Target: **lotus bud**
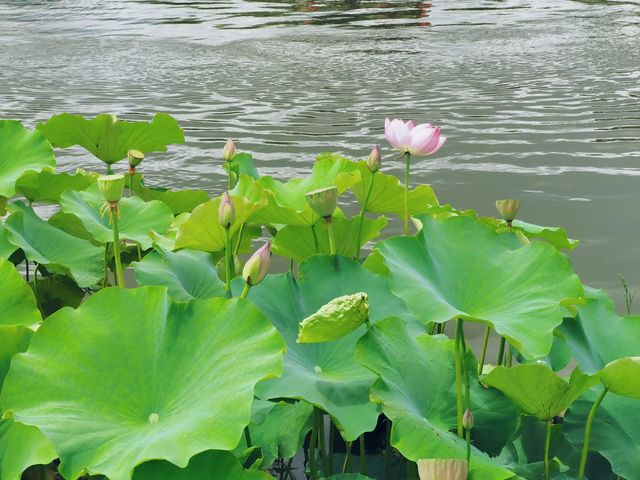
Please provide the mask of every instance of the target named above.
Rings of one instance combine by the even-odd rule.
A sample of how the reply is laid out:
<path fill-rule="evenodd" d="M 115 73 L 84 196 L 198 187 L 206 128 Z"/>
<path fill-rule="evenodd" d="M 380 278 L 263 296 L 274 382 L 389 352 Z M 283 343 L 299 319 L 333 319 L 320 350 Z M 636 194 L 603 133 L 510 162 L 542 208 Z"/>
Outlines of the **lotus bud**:
<path fill-rule="evenodd" d="M 226 143 L 223 149 L 223 157 L 226 162 L 231 162 L 235 156 L 236 154 L 236 147 L 234 141 L 230 138 L 229 138 Z"/>
<path fill-rule="evenodd" d="M 130 167 L 135 169 L 144 159 L 145 158 L 144 153 L 138 150 L 133 149 L 129 149 L 127 154 L 128 162 Z"/>
<path fill-rule="evenodd" d="M 97 177 L 97 183 L 101 191 L 106 202 L 115 203 L 119 201 L 123 196 L 125 184 L 125 179 L 124 175 L 119 174 L 115 175 L 105 175 Z"/>
<path fill-rule="evenodd" d="M 235 210 L 234 205 L 228 192 L 225 192 L 222 197 L 219 207 L 218 212 L 218 219 L 219 223 L 223 228 L 228 229 L 231 227 L 235 220 Z"/>
<path fill-rule="evenodd" d="M 250 286 L 256 285 L 262 281 L 266 275 L 269 269 L 271 252 L 270 251 L 270 241 L 267 241 L 264 246 L 263 246 L 254 253 L 245 264 L 243 270 L 242 275 L 246 284 Z"/>
<path fill-rule="evenodd" d="M 459 459 L 422 459 L 417 461 L 418 465 L 419 475 L 420 480 L 466 480 L 468 476 L 468 464 L 467 460 Z"/>
<path fill-rule="evenodd" d="M 372 150 L 366 162 L 368 168 L 372 173 L 376 173 L 380 169 L 381 165 L 381 153 L 379 145 L 375 145 Z"/>
<path fill-rule="evenodd" d="M 516 199 L 506 199 L 502 200 L 496 200 L 496 206 L 497 210 L 502 217 L 506 221 L 510 224 L 517 216 L 519 210 L 520 204 L 520 200 Z"/>
<path fill-rule="evenodd" d="M 325 219 L 330 219 L 334 212 L 337 206 L 337 187 L 330 187 L 328 188 L 320 189 L 307 193 L 306 196 L 307 202 L 314 211 L 321 217 Z"/>
<path fill-rule="evenodd" d="M 472 413 L 470 409 L 468 408 L 467 408 L 463 416 L 462 421 L 464 429 L 468 431 L 472 429 L 474 425 L 474 418 Z"/>

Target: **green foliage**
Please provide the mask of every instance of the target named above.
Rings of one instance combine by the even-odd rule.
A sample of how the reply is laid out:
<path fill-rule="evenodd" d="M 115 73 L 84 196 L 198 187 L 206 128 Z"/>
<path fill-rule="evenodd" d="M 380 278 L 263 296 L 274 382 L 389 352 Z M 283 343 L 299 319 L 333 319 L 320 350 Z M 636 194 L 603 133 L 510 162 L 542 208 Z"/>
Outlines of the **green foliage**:
<path fill-rule="evenodd" d="M 24 281 L 21 276 L 12 263 L 6 260 L 0 258 L 0 325 L 24 325 L 26 326 L 38 324 L 42 319 L 37 306 L 33 292 L 29 286 Z"/>
<path fill-rule="evenodd" d="M 89 173 L 79 170 L 74 174 L 59 172 L 55 172 L 51 169 L 44 169 L 39 172 L 29 171 L 24 173 L 16 182 L 16 192 L 24 197 L 30 202 L 36 202 L 59 203 L 62 193 L 68 189 L 75 191 L 83 191 L 96 183 L 97 174 L 93 173 Z"/>

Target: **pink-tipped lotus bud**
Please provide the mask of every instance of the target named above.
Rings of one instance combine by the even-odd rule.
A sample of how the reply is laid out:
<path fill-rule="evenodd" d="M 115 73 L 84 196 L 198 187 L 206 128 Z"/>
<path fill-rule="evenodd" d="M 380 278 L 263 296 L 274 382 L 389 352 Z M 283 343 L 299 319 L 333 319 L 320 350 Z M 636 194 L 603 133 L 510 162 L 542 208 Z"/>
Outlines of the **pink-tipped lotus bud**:
<path fill-rule="evenodd" d="M 468 431 L 472 429 L 474 425 L 474 418 L 472 413 L 470 409 L 468 408 L 467 408 L 463 415 L 462 421 L 464 429 Z"/>
<path fill-rule="evenodd" d="M 231 227 L 235 220 L 235 210 L 234 205 L 228 192 L 225 192 L 222 197 L 221 201 L 219 205 L 218 214 L 219 225 L 228 230 Z"/>
<path fill-rule="evenodd" d="M 106 202 L 113 203 L 118 202 L 123 196 L 125 184 L 125 179 L 124 175 L 118 174 L 116 175 L 105 175 L 97 177 L 97 183 L 100 190 L 101 191 Z"/>
<path fill-rule="evenodd" d="M 230 138 L 229 138 L 226 143 L 223 149 L 223 157 L 226 162 L 231 162 L 235 156 L 236 154 L 236 147 L 234 141 Z"/>
<path fill-rule="evenodd" d="M 271 252 L 270 251 L 270 241 L 267 241 L 264 246 L 263 246 L 254 253 L 245 264 L 243 270 L 242 275 L 247 285 L 252 286 L 256 285 L 262 281 L 266 275 L 269 269 Z"/>
<path fill-rule="evenodd" d="M 497 210 L 504 220 L 510 223 L 516 218 L 519 210 L 520 204 L 520 200 L 516 199 L 506 199 L 502 200 L 496 200 L 496 208 Z"/>
<path fill-rule="evenodd" d="M 468 476 L 468 464 L 467 460 L 459 459 L 421 459 L 416 462 L 418 463 L 419 475 L 420 480 L 466 480 Z"/>
<path fill-rule="evenodd" d="M 314 211 L 322 218 L 330 218 L 333 214 L 337 206 L 337 187 L 330 187 L 328 188 L 320 189 L 307 193 L 306 196 L 307 202 Z"/>
<path fill-rule="evenodd" d="M 381 165 L 381 153 L 379 145 L 375 145 L 372 150 L 366 162 L 368 168 L 372 173 L 376 173 L 380 169 Z"/>
<path fill-rule="evenodd" d="M 135 169 L 144 159 L 145 158 L 144 153 L 138 150 L 133 149 L 129 149 L 127 155 L 128 163 L 130 167 Z"/>

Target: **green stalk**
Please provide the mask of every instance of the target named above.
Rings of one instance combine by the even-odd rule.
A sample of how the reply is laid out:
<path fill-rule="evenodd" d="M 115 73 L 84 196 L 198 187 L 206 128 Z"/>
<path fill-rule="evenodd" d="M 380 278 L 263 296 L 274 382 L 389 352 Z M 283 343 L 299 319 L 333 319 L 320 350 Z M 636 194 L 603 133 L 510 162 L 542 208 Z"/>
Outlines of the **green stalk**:
<path fill-rule="evenodd" d="M 246 426 L 244 429 L 245 440 L 247 445 L 247 448 L 251 448 L 252 446 L 252 442 L 250 433 L 249 428 L 249 426 Z"/>
<path fill-rule="evenodd" d="M 333 474 L 334 458 L 334 440 L 336 432 L 336 428 L 334 424 L 329 417 L 329 435 L 328 446 L 329 468 L 329 474 Z"/>
<path fill-rule="evenodd" d="M 581 457 L 579 469 L 578 478 L 580 480 L 584 478 L 589 448 L 592 424 L 595 417 L 596 411 L 604 398 L 608 392 L 608 389 L 605 387 L 603 391 L 597 399 L 590 410 L 585 428 L 583 447 Z"/>
<path fill-rule="evenodd" d="M 116 267 L 116 271 L 117 283 L 119 287 L 125 288 L 125 285 L 123 275 L 123 271 L 121 261 L 121 255 L 119 234 L 118 225 L 118 216 L 117 211 L 113 213 L 112 219 L 113 223 L 114 251 L 114 258 Z"/>
<path fill-rule="evenodd" d="M 508 367 L 512 367 L 512 360 L 513 355 L 511 345 L 509 344 L 507 349 L 506 366 Z"/>
<path fill-rule="evenodd" d="M 552 420 L 548 420 L 546 423 L 546 434 L 545 443 L 544 464 L 545 480 L 549 480 L 550 476 L 549 454 L 550 444 L 551 432 Z"/>
<path fill-rule="evenodd" d="M 321 410 L 316 407 L 316 414 L 318 418 L 318 438 L 319 454 L 322 462 L 323 470 L 323 476 L 327 477 L 326 476 L 331 474 L 329 469 L 328 458 L 325 448 L 325 439 L 324 416 Z"/>
<path fill-rule="evenodd" d="M 346 452 L 344 461 L 342 471 L 343 474 L 349 472 L 351 468 L 351 459 L 352 441 L 348 441 L 347 443 L 346 441 Z"/>
<path fill-rule="evenodd" d="M 461 320 L 460 329 L 460 336 L 459 334 L 460 347 L 462 354 L 462 364 L 464 375 L 464 379 L 466 407 L 471 412 L 471 400 L 470 387 L 469 370 L 466 361 L 466 345 L 464 331 L 464 324 Z M 471 428 L 465 430 L 465 435 L 467 450 L 467 462 L 470 463 L 471 451 Z"/>
<path fill-rule="evenodd" d="M 460 341 L 462 330 L 462 319 L 458 318 L 456 319 L 455 338 L 454 342 L 455 362 L 456 386 L 457 412 L 457 433 L 460 438 L 464 438 L 464 432 L 462 418 L 463 420 L 463 413 L 462 374 L 462 365 L 463 361 L 461 349 L 461 341 Z"/>
<path fill-rule="evenodd" d="M 482 375 L 483 366 L 486 359 L 486 355 L 491 329 L 490 325 L 486 325 L 485 329 L 482 347 L 482 351 L 480 361 L 478 367 L 478 376 Z"/>
<path fill-rule="evenodd" d="M 367 205 L 370 197 L 376 172 L 372 172 L 371 176 L 365 196 L 364 202 L 361 207 L 359 223 L 356 240 L 356 252 L 355 259 L 360 260 L 361 237 L 365 214 Z"/>
<path fill-rule="evenodd" d="M 364 432 L 360 437 L 360 442 L 359 440 L 360 446 L 359 450 L 360 462 L 360 474 L 366 476 L 367 474 L 366 449 L 365 451 L 365 441 Z"/>
<path fill-rule="evenodd" d="M 317 468 L 316 447 L 318 432 L 317 417 L 314 410 L 313 423 L 309 447 L 309 461 L 311 477 L 312 480 L 317 480 L 318 476 Z"/>
<path fill-rule="evenodd" d="M 226 290 L 229 295 L 231 291 L 231 280 L 233 272 L 232 243 L 230 233 L 230 228 L 224 228 L 225 234 L 225 278 Z"/>
<path fill-rule="evenodd" d="M 406 161 L 405 178 L 404 206 L 404 234 L 409 236 L 409 221 L 408 198 L 409 189 L 410 167 L 410 153 L 406 151 L 405 156 Z"/>
<path fill-rule="evenodd" d="M 103 288 L 106 288 L 108 285 L 108 259 L 109 247 L 109 243 L 108 241 L 105 245 L 104 266 L 104 271 Z"/>
<path fill-rule="evenodd" d="M 391 422 L 388 418 L 385 420 L 386 432 L 386 442 L 384 456 L 385 469 L 386 479 L 391 480 Z"/>
<path fill-rule="evenodd" d="M 498 355 L 496 366 L 500 366 L 503 364 L 505 348 L 505 343 L 506 341 L 504 337 L 501 337 Z"/>
<path fill-rule="evenodd" d="M 336 253 L 335 240 L 335 235 L 331 217 L 326 217 L 325 220 L 327 226 L 330 251 L 330 255 L 335 255 Z"/>
<path fill-rule="evenodd" d="M 29 282 L 30 278 L 29 264 L 29 260 L 27 258 L 25 261 L 25 267 L 26 281 Z"/>
<path fill-rule="evenodd" d="M 233 250 L 233 254 L 236 255 L 238 254 L 240 246 L 241 246 L 241 242 L 244 228 L 246 224 L 244 222 L 240 227 L 239 231 L 238 232 L 238 238 L 236 242 L 236 244 Z"/>
<path fill-rule="evenodd" d="M 245 283 L 245 285 L 242 292 L 240 296 L 240 298 L 246 298 L 248 294 L 251 287 L 248 283 Z"/>

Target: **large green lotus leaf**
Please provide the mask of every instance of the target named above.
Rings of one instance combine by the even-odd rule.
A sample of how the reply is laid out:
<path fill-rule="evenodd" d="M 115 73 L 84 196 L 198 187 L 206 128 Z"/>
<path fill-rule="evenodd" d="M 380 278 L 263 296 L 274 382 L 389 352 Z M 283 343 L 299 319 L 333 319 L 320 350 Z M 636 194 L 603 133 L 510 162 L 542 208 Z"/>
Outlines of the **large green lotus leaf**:
<path fill-rule="evenodd" d="M 120 238 L 137 242 L 145 250 L 152 247 L 152 239 L 149 234 L 152 230 L 162 234 L 166 232 L 174 218 L 172 211 L 164 203 L 154 200 L 147 202 L 137 197 L 131 197 L 120 200 L 119 205 L 121 214 L 118 220 L 118 225 Z M 109 214 L 100 212 L 105 202 L 97 187 L 83 192 L 68 190 L 62 194 L 60 203 L 63 211 L 79 218 L 87 231 L 92 235 L 94 239 L 103 244 L 113 241 L 113 230 L 109 220 Z"/>
<path fill-rule="evenodd" d="M 216 252 L 224 250 L 225 244 L 225 231 L 218 221 L 218 213 L 221 197 L 217 197 L 195 208 L 189 217 L 178 228 L 175 245 L 176 249 L 188 248 L 208 252 Z M 237 241 L 237 236 L 241 229 L 249 220 L 254 214 L 266 205 L 266 197 L 262 188 L 254 183 L 254 188 L 242 195 L 230 194 L 235 210 L 235 221 L 230 229 L 234 246 Z"/>
<path fill-rule="evenodd" d="M 514 232 L 521 232 L 526 237 L 532 239 L 541 239 L 559 249 L 572 250 L 578 246 L 581 241 L 569 238 L 565 229 L 560 227 L 549 227 L 532 224 L 518 220 L 513 220 L 511 230 L 505 221 L 491 217 L 481 217 L 479 220 L 490 225 L 500 233 L 511 231 Z"/>
<path fill-rule="evenodd" d="M 132 480 L 244 480 L 273 480 L 273 477 L 265 472 L 243 469 L 239 462 L 230 452 L 224 451 L 209 450 L 201 453 L 191 458 L 186 468 L 180 468 L 166 461 L 158 460 L 149 461 L 140 465 L 135 469 Z"/>
<path fill-rule="evenodd" d="M 604 399 L 596 411 L 591 433 L 590 449 L 601 454 L 609 461 L 614 472 L 624 479 L 635 479 L 640 478 L 640 425 L 640 404 L 637 400 L 609 393 Z M 564 428 L 568 439 L 576 448 L 581 449 L 583 444 L 585 423 L 593 404 L 601 390 L 592 389 L 582 398 L 576 401 L 565 417 Z M 590 454 L 589 463 L 593 460 Z"/>
<path fill-rule="evenodd" d="M 54 153 L 50 144 L 39 131 L 26 129 L 20 122 L 11 120 L 0 120 L 0 196 L 8 198 L 14 196 L 16 180 L 26 171 L 39 171 L 46 167 L 55 167 Z"/>
<path fill-rule="evenodd" d="M 12 253 L 16 251 L 18 247 L 9 242 L 8 235 L 3 222 L 0 219 L 0 258 L 8 259 Z"/>
<path fill-rule="evenodd" d="M 242 152 L 235 155 L 231 162 L 224 162 L 223 167 L 227 172 L 230 169 L 238 175 L 247 175 L 257 180 L 261 177 L 261 176 L 254 164 L 252 156 L 250 154 Z"/>
<path fill-rule="evenodd" d="M 46 465 L 53 461 L 57 456 L 54 448 L 50 441 L 35 427 L 26 425 L 8 420 L 0 421 L 0 480 L 20 480 L 24 471 L 32 465 Z"/>
<path fill-rule="evenodd" d="M 35 291 L 38 305 L 43 316 L 45 318 L 62 308 L 68 306 L 76 309 L 80 305 L 86 294 L 84 290 L 77 286 L 75 282 L 68 277 L 63 275 L 52 275 L 37 280 L 37 285 L 34 285 L 33 279 L 31 285 Z"/>
<path fill-rule="evenodd" d="M 171 209 L 174 215 L 192 211 L 195 207 L 208 201 L 210 196 L 203 190 L 179 190 L 175 191 L 164 188 L 154 187 L 146 187 L 143 182 L 143 177 L 140 173 L 133 176 L 127 175 L 127 185 L 131 186 L 134 193 L 145 201 L 156 200 L 163 202 Z"/>
<path fill-rule="evenodd" d="M 213 259 L 209 253 L 187 249 L 176 252 L 166 251 L 156 245 L 156 251 L 146 255 L 142 262 L 135 262 L 131 265 L 135 272 L 137 283 L 142 286 L 151 285 L 158 285 L 167 287 L 170 295 L 176 300 L 187 301 L 196 298 L 207 298 L 224 296 L 226 291 L 225 285 L 220 279 Z"/>
<path fill-rule="evenodd" d="M 89 120 L 79 115 L 64 113 L 52 117 L 45 123 L 40 123 L 37 127 L 54 147 L 63 148 L 79 145 L 107 164 L 112 164 L 126 157 L 129 149 L 134 149 L 144 152 L 166 151 L 168 144 L 184 143 L 184 134 L 177 122 L 172 116 L 164 113 L 157 113 L 151 122 L 134 122 L 118 120 L 115 115 L 101 114 Z"/>
<path fill-rule="evenodd" d="M 12 213 L 5 222 L 11 243 L 21 248 L 29 260 L 36 262 L 52 272 L 71 275 L 80 287 L 88 287 L 97 283 L 103 276 L 104 249 L 93 245 L 87 241 L 68 234 L 52 226 L 37 216 L 34 210 L 18 201 L 12 204 Z"/>
<path fill-rule="evenodd" d="M 65 232 L 75 237 L 85 240 L 98 247 L 103 247 L 103 245 L 95 239 L 87 230 L 79 218 L 72 214 L 59 210 L 50 217 L 47 222 L 52 226 Z"/>
<path fill-rule="evenodd" d="M 597 374 L 598 377 L 610 392 L 623 396 L 640 400 L 640 357 L 625 357 L 609 363 Z M 636 338 L 637 342 L 640 338 Z"/>
<path fill-rule="evenodd" d="M 273 402 L 255 399 L 252 408 L 252 419 L 249 428 L 253 446 L 258 446 L 262 454 L 261 468 L 268 468 L 278 457 L 285 458 L 291 458 L 302 448 L 305 438 L 312 425 L 312 416 L 313 408 L 311 404 L 303 401 L 291 403 L 285 402 Z M 240 445 L 240 449 L 246 449 L 246 443 L 243 438 Z"/>
<path fill-rule="evenodd" d="M 369 391 L 375 377 L 372 373 L 354 361 L 355 343 L 367 328 L 363 327 L 338 340 L 314 344 L 301 344 L 296 342 L 299 322 L 338 296 L 361 292 L 367 293 L 369 297 L 371 322 L 393 315 L 413 318 L 406 310 L 402 301 L 391 294 L 387 279 L 367 270 L 354 260 L 339 256 L 313 256 L 301 265 L 298 279 L 286 274 L 268 276 L 259 284 L 251 289 L 248 296 L 270 319 L 284 337 L 287 347 L 285 358 L 285 371 L 281 378 L 265 381 L 258 385 L 257 391 L 259 398 L 295 398 L 305 400 L 320 407 L 330 414 L 346 440 L 355 440 L 361 433 L 373 430 L 378 416 L 378 407 L 369 401 Z M 237 291 L 242 288 L 242 281 L 233 285 Z"/>
<path fill-rule="evenodd" d="M 614 302 L 605 291 L 585 288 L 586 304 L 577 306 L 578 316 L 574 318 L 566 318 L 559 330 L 568 347 L 571 351 L 577 363 L 584 372 L 592 374 L 597 372 L 610 362 L 619 358 L 640 356 L 640 316 L 630 316 L 620 317 L 616 314 Z"/>
<path fill-rule="evenodd" d="M 559 376 L 545 365 L 533 363 L 518 365 L 512 368 L 496 367 L 490 373 L 483 377 L 482 382 L 501 391 L 505 395 L 513 401 L 524 414 L 533 416 L 543 421 L 549 421 L 566 409 L 587 390 L 598 382 L 597 378 L 584 374 L 578 369 L 574 370 L 568 382 Z"/>
<path fill-rule="evenodd" d="M 7 260 L 0 258 L 0 325 L 34 325 L 40 323 L 42 319 L 36 303 L 35 297 L 31 288 L 25 282 L 20 274 L 12 263 Z"/>
<path fill-rule="evenodd" d="M 266 317 L 247 301 L 221 298 L 175 303 L 163 287 L 143 287 L 137 289 L 107 288 L 93 295 L 76 310 L 64 309 L 51 316 L 35 334 L 27 352 L 14 358 L 0 398 L 5 413 L 22 423 L 37 426 L 55 445 L 61 460 L 60 471 L 64 477 L 73 480 L 85 473 L 106 475 L 112 480 L 129 479 L 134 466 L 146 460 L 163 458 L 183 468 L 194 454 L 209 449 L 231 449 L 236 446 L 249 419 L 254 387 L 259 380 L 281 374 L 284 343 Z"/>
<path fill-rule="evenodd" d="M 318 215 L 311 209 L 307 203 L 305 194 L 314 190 L 336 186 L 339 195 L 360 181 L 360 174 L 355 164 L 351 161 L 336 154 L 324 154 L 319 156 L 313 167 L 311 175 L 306 178 L 297 178 L 285 183 L 279 181 L 270 176 L 261 177 L 257 182 L 267 191 L 268 205 L 254 215 L 253 222 L 271 225 L 287 225 L 312 226 L 318 219 Z"/>
<path fill-rule="evenodd" d="M 16 192 L 22 195 L 31 202 L 38 202 L 59 203 L 60 197 L 66 189 L 81 191 L 85 190 L 96 183 L 97 174 L 93 173 L 89 173 L 79 170 L 74 174 L 60 172 L 56 173 L 53 169 L 45 169 L 40 172 L 29 171 L 24 173 L 16 182 Z"/>
<path fill-rule="evenodd" d="M 374 181 L 367 205 L 366 211 L 376 213 L 394 213 L 400 215 L 404 215 L 404 186 L 397 177 L 379 172 L 372 174 L 365 161 L 356 163 L 361 175 L 362 182 L 353 185 L 352 189 L 358 201 L 362 205 L 373 175 Z M 426 212 L 433 206 L 438 204 L 437 196 L 429 185 L 421 185 L 410 191 L 408 199 L 409 213 L 413 215 Z"/>
<path fill-rule="evenodd" d="M 393 292 L 405 300 L 409 309 L 425 322 L 444 322 L 457 317 L 490 325 L 527 357 L 540 357 L 549 353 L 553 340 L 553 331 L 562 321 L 561 303 L 567 299 L 576 299 L 582 295 L 582 287 L 567 258 L 551 246 L 536 242 L 514 250 L 502 236 L 486 225 L 467 217 L 453 217 L 438 221 L 425 214 L 417 218 L 424 227 L 415 236 L 391 238 L 376 245 L 389 269 Z"/>
<path fill-rule="evenodd" d="M 381 403 L 385 414 L 393 423 L 391 438 L 392 445 L 405 457 L 413 461 L 429 458 L 451 459 L 466 458 L 466 442 L 451 432 L 457 425 L 454 355 L 453 341 L 428 335 L 415 336 L 408 331 L 404 322 L 394 317 L 378 322 L 358 343 L 356 359 L 379 376 L 371 391 L 372 398 Z M 476 380 L 473 358 L 468 358 L 468 364 L 471 374 L 471 400 L 475 423 L 472 433 L 475 446 L 489 444 L 491 450 L 499 452 L 514 433 L 517 425 L 517 413 L 510 401 L 496 391 L 485 390 Z M 470 468 L 470 480 L 506 479 L 513 477 L 513 473 L 494 463 L 485 453 L 473 447 Z"/>
<path fill-rule="evenodd" d="M 327 227 L 324 219 L 319 219 L 312 227 L 306 226 L 296 226 L 288 225 L 278 231 L 273 242 L 273 252 L 300 262 L 313 255 L 330 253 Z M 336 246 L 336 254 L 352 257 L 356 254 L 356 240 L 360 219 L 360 215 L 347 220 L 341 213 L 332 217 Z M 365 218 L 363 224 L 361 235 L 360 247 L 380 236 L 382 230 L 387 226 L 388 222 L 386 218 L 382 216 L 375 219 Z"/>
<path fill-rule="evenodd" d="M 15 354 L 26 351 L 34 331 L 30 329 L 22 326 L 10 326 L 2 325 L 0 328 L 0 390 L 1 390 L 12 359 Z"/>

